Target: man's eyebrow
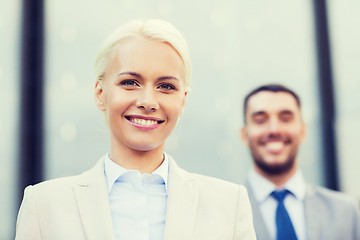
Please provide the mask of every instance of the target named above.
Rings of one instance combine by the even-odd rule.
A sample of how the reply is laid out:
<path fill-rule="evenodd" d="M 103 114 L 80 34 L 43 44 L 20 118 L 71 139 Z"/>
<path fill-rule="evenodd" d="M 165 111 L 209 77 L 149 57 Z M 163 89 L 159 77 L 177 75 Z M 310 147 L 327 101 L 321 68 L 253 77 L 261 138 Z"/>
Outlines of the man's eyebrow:
<path fill-rule="evenodd" d="M 118 74 L 118 76 L 125 75 L 130 75 L 138 78 L 142 78 L 142 75 L 138 73 L 129 71 L 125 71 L 127 72 L 122 72 Z"/>
<path fill-rule="evenodd" d="M 289 114 L 293 115 L 295 113 L 292 111 L 287 109 L 285 110 L 280 111 L 280 114 Z"/>

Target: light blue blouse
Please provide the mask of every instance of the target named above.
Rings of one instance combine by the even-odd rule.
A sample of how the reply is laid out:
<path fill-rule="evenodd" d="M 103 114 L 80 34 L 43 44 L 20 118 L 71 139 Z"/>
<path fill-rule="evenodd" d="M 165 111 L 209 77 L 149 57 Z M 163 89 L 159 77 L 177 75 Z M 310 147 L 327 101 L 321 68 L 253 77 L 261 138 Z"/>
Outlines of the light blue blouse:
<path fill-rule="evenodd" d="M 164 162 L 151 174 L 142 174 L 137 170 L 128 170 L 123 168 L 115 163 L 107 156 L 104 163 L 105 175 L 107 183 L 113 226 L 116 240 L 162 240 L 164 235 L 165 220 L 166 214 L 167 192 L 168 164 L 168 159 L 164 153 Z"/>

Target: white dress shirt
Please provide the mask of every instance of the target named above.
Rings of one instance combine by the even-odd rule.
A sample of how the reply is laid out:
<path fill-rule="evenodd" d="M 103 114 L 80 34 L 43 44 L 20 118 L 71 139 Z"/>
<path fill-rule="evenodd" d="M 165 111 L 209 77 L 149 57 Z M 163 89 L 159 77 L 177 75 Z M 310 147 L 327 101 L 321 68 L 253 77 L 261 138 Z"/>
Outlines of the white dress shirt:
<path fill-rule="evenodd" d="M 151 174 L 142 174 L 137 170 L 127 170 L 113 162 L 108 155 L 105 159 L 104 166 L 107 183 L 113 226 L 116 240 L 162 240 L 164 233 L 166 211 L 167 195 L 168 159 L 164 153 L 164 162 Z"/>
<path fill-rule="evenodd" d="M 298 170 L 294 176 L 286 183 L 282 189 L 277 189 L 275 185 L 259 174 L 253 169 L 249 172 L 249 178 L 248 178 L 250 186 L 252 189 L 256 200 L 259 204 L 260 211 L 262 215 L 270 235 L 272 239 L 276 239 L 276 225 L 275 221 L 276 215 L 276 209 L 278 204 L 277 200 L 272 197 L 271 194 L 274 190 L 280 190 L 285 189 L 289 190 L 293 194 L 288 194 L 284 201 L 284 204 L 288 212 L 295 230 L 298 239 L 302 240 L 306 239 L 305 210 L 304 205 L 304 201 L 306 190 L 306 185 L 304 179 L 300 170 Z"/>

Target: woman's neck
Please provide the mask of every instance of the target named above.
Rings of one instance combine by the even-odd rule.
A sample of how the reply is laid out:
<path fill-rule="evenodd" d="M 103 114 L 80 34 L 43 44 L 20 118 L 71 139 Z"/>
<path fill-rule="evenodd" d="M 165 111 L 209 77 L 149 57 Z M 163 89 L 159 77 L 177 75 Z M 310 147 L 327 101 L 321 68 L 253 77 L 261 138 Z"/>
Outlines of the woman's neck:
<path fill-rule="evenodd" d="M 163 161 L 163 152 L 164 144 L 154 149 L 146 151 L 140 151 L 132 149 L 122 146 L 111 144 L 110 159 L 120 166 L 126 169 L 131 170 L 137 170 L 143 173 L 151 173 L 159 167 Z"/>

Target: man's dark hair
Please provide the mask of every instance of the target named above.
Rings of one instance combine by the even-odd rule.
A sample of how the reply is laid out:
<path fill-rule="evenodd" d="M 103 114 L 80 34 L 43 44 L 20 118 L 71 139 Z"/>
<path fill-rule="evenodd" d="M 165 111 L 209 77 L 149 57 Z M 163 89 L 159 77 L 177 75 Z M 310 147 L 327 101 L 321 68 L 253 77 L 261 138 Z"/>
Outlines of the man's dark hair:
<path fill-rule="evenodd" d="M 249 99 L 254 95 L 258 93 L 263 91 L 278 92 L 283 92 L 291 94 L 294 98 L 299 108 L 301 107 L 301 103 L 299 98 L 297 94 L 295 92 L 284 86 L 279 84 L 270 84 L 266 85 L 263 85 L 257 88 L 252 91 L 245 97 L 244 102 L 244 123 L 246 123 L 246 115 L 248 104 Z"/>

